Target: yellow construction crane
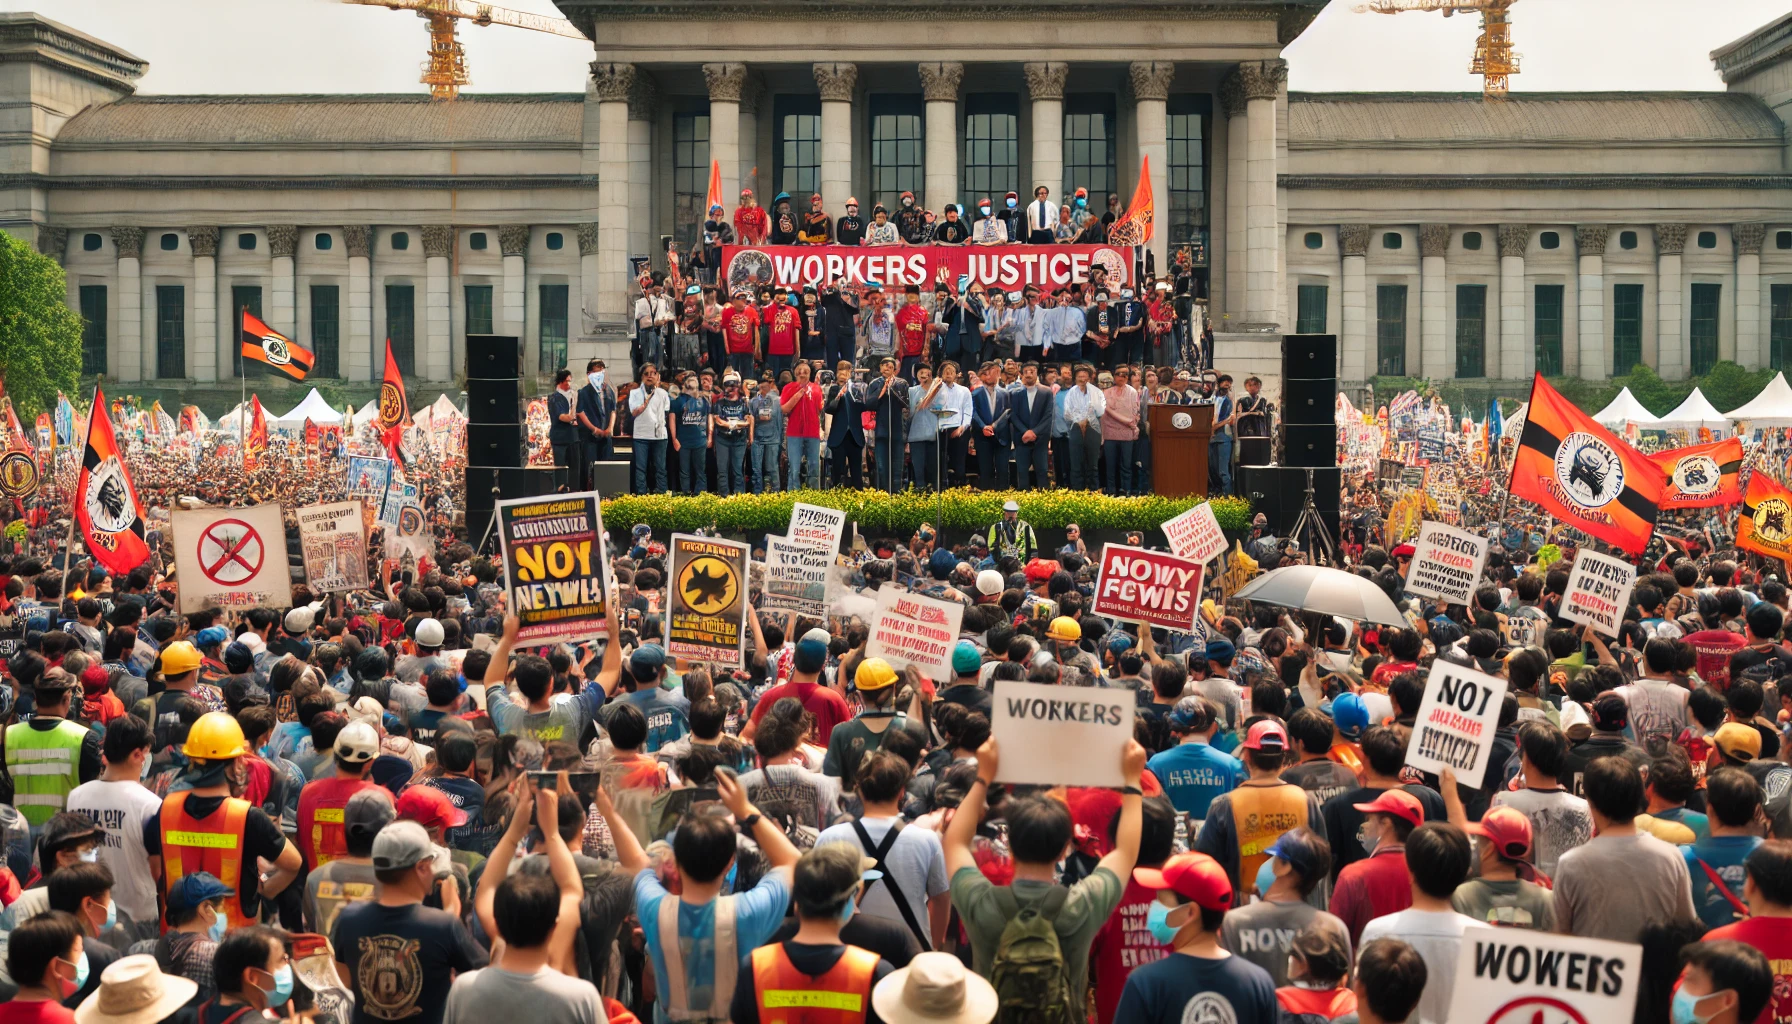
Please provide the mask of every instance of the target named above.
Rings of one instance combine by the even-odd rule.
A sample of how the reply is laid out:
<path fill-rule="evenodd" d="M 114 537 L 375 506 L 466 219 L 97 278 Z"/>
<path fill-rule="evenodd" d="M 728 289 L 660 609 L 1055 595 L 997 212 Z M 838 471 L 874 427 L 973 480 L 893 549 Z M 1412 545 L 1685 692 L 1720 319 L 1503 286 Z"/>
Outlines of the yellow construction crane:
<path fill-rule="evenodd" d="M 1470 71 L 1484 77 L 1484 99 L 1503 100 L 1507 97 L 1510 75 L 1520 73 L 1520 55 L 1513 51 L 1508 10 L 1516 0 L 1371 0 L 1353 7 L 1356 13 L 1396 14 L 1411 11 L 1442 11 L 1446 18 L 1458 12 L 1480 13 L 1482 30 Z"/>
<path fill-rule="evenodd" d="M 465 19 L 478 26 L 503 25 L 582 40 L 587 38 L 570 21 L 497 7 L 468 0 L 341 0 L 346 3 L 413 11 L 427 22 L 430 36 L 429 58 L 422 66 L 421 82 L 430 86 L 432 98 L 454 100 L 462 86 L 470 83 L 464 50 L 457 37 L 458 22 Z"/>

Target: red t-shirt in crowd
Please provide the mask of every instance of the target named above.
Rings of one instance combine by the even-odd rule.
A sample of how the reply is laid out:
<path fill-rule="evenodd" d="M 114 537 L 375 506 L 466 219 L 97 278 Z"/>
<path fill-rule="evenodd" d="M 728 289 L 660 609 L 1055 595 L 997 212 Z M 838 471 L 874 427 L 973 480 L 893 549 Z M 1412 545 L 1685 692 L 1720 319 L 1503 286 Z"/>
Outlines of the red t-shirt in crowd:
<path fill-rule="evenodd" d="M 74 1024 L 76 1019 L 73 1012 L 59 1003 L 45 1000 L 24 1002 L 13 1000 L 0 1005 L 0 1024 Z"/>
<path fill-rule="evenodd" d="M 925 308 L 917 303 L 911 303 L 900 308 L 895 315 L 896 333 L 900 339 L 901 353 L 904 357 L 918 357 L 924 355 L 928 329 L 932 317 Z"/>
<path fill-rule="evenodd" d="M 730 307 L 724 310 L 721 320 L 727 351 L 731 353 L 750 353 L 754 351 L 760 319 L 759 312 L 755 307 L 748 305 L 740 309 Z"/>
<path fill-rule="evenodd" d="M 1324 990 L 1305 989 L 1292 985 L 1276 989 L 1275 993 L 1278 1003 L 1288 1015 L 1316 1015 L 1327 1022 L 1357 1011 L 1357 1000 L 1353 991 L 1347 987 Z"/>
<path fill-rule="evenodd" d="M 778 700 L 787 697 L 795 698 L 816 718 L 816 736 L 818 745 L 826 745 L 835 726 L 852 718 L 853 714 L 844 697 L 835 691 L 818 683 L 793 681 L 774 686 L 763 695 L 755 706 L 751 719 L 756 725 Z"/>
<path fill-rule="evenodd" d="M 1343 921 L 1349 930 L 1352 949 L 1358 947 L 1363 929 L 1370 920 L 1406 909 L 1411 905 L 1411 884 L 1404 857 L 1404 846 L 1385 842 L 1372 856 L 1345 866 L 1339 875 L 1328 910 Z M 1354 837 L 1347 837 L 1342 841 L 1354 841 Z"/>
<path fill-rule="evenodd" d="M 786 437 L 820 438 L 820 411 L 823 399 L 821 386 L 815 383 L 801 384 L 793 382 L 783 388 L 780 398 L 780 404 L 791 402 L 792 398 L 807 391 L 808 398 L 798 402 L 786 415 Z"/>
<path fill-rule="evenodd" d="M 1792 918 L 1770 917 L 1754 917 L 1714 929 L 1705 934 L 1702 941 L 1734 940 L 1759 950 L 1767 960 L 1774 977 L 1772 996 L 1756 1020 L 1756 1024 L 1773 1024 L 1777 1021 L 1792 1020 Z"/>
<path fill-rule="evenodd" d="M 1127 979 L 1134 969 L 1163 958 L 1171 952 L 1153 937 L 1146 925 L 1150 904 L 1156 900 L 1156 891 L 1141 885 L 1129 876 L 1121 901 L 1096 935 L 1090 949 L 1089 962 L 1090 978 L 1094 985 L 1098 1024 L 1112 1024 Z"/>
<path fill-rule="evenodd" d="M 769 355 L 786 356 L 795 354 L 802 315 L 794 308 L 786 304 L 778 304 L 765 316 L 769 326 L 767 351 Z"/>

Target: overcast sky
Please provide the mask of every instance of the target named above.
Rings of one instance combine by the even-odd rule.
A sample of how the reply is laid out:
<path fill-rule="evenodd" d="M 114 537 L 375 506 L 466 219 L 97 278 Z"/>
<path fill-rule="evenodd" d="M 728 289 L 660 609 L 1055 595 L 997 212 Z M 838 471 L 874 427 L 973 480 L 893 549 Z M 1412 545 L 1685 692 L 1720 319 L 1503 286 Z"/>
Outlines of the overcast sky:
<path fill-rule="evenodd" d="M 327 0 L 0 0 L 0 10 L 32 10 L 120 46 L 151 63 L 139 89 L 144 94 L 240 93 L 422 92 L 417 78 L 428 38 L 423 23 L 412 14 Z M 1513 32 L 1524 70 L 1513 79 L 1513 90 L 1694 90 L 1722 88 L 1707 54 L 1792 9 L 1790 0 L 1525 0 L 1512 9 Z M 1474 16 L 1409 13 L 1392 16 L 1353 13 L 1351 0 L 1336 0 L 1288 51 L 1292 88 L 1299 90 L 1479 90 L 1480 80 L 1466 72 L 1479 26 Z M 581 91 L 589 50 L 582 42 L 513 29 L 465 27 L 462 33 L 476 92 Z M 503 0 L 512 9 L 555 15 L 553 0 Z"/>

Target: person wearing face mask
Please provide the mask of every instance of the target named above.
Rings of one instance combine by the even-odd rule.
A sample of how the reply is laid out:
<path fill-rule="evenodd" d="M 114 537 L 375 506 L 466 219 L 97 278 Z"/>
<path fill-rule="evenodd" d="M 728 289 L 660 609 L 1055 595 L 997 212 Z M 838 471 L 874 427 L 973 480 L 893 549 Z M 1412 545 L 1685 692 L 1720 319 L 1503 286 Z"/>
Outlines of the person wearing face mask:
<path fill-rule="evenodd" d="M 104 741 L 106 768 L 100 778 L 77 787 L 69 796 L 69 811 L 87 815 L 104 830 L 97 848 L 98 860 L 110 868 L 118 884 L 115 894 L 125 916 L 137 929 L 136 938 L 151 938 L 155 935 L 157 914 L 155 879 L 161 868 L 160 852 L 147 850 L 144 841 L 145 825 L 158 815 L 162 802 L 140 782 L 149 765 L 154 734 L 147 724 L 130 715 L 109 722 Z"/>
<path fill-rule="evenodd" d="M 849 197 L 845 205 L 846 213 L 836 221 L 834 236 L 836 244 L 859 246 L 865 237 L 866 223 L 859 213 L 859 204 L 856 197 Z"/>
<path fill-rule="evenodd" d="M 803 216 L 798 228 L 797 245 L 822 245 L 831 244 L 833 240 L 832 222 L 823 209 L 822 196 L 818 193 L 811 196 L 809 211 Z"/>
<path fill-rule="evenodd" d="M 1001 208 L 996 211 L 995 216 L 1003 222 L 1007 238 L 1010 244 L 1018 244 L 1026 238 L 1026 218 L 1020 207 L 1018 193 L 1011 191 L 1005 194 Z"/>
<path fill-rule="evenodd" d="M 717 494 L 724 496 L 746 492 L 744 468 L 747 451 L 752 439 L 754 424 L 748 401 L 742 391 L 740 375 L 731 370 L 724 375 L 722 390 L 712 406 L 712 411 L 718 474 Z"/>
<path fill-rule="evenodd" d="M 1412 906 L 1412 889 L 1405 860 L 1405 845 L 1412 832 L 1425 822 L 1425 807 L 1416 796 L 1402 789 L 1386 789 L 1371 802 L 1351 805 L 1363 815 L 1363 821 L 1355 836 L 1339 835 L 1339 845 L 1355 842 L 1368 856 L 1344 867 L 1338 875 L 1329 905 L 1330 913 L 1344 922 L 1350 933 L 1352 948 L 1359 947 L 1363 929 L 1371 920 L 1393 914 Z M 1333 799 L 1348 799 L 1351 793 Z"/>
<path fill-rule="evenodd" d="M 1080 236 L 1089 220 L 1094 217 L 1088 206 L 1088 190 L 1080 187 L 1074 190 L 1072 199 L 1067 207 L 1070 211 L 1069 222 L 1074 236 Z"/>
<path fill-rule="evenodd" d="M 47 884 L 49 910 L 71 914 L 83 931 L 83 970 L 73 994 L 64 999 L 64 1005 L 73 1008 L 98 987 L 100 974 L 122 955 L 117 948 L 98 937 L 111 934 L 117 922 L 117 906 L 112 897 L 114 880 L 110 871 L 100 863 L 82 863 L 55 873 Z"/>
<path fill-rule="evenodd" d="M 7 972 L 19 989 L 12 999 L 0 1005 L 0 1024 L 75 1024 L 76 1017 L 62 1002 L 86 983 L 91 967 L 86 958 L 83 930 L 72 915 L 64 913 L 46 913 L 25 922 L 11 932 L 6 953 Z"/>
<path fill-rule="evenodd" d="M 196 983 L 199 998 L 211 998 L 216 991 L 212 966 L 218 945 L 225 937 L 229 924 L 223 903 L 233 890 L 216 877 L 206 872 L 198 872 L 186 876 L 169 889 L 166 911 L 168 930 L 155 941 L 154 957 L 163 972 Z"/>
<path fill-rule="evenodd" d="M 1705 940 L 1685 946 L 1680 953 L 1686 962 L 1669 1009 L 1669 1024 L 1748 1024 L 1752 1021 L 1772 1021 L 1780 1018 L 1763 1012 L 1771 1001 L 1781 1002 L 1773 966 L 1761 950 L 1734 940 L 1713 940 L 1708 933 Z"/>
<path fill-rule="evenodd" d="M 610 459 L 617 395 L 615 388 L 607 383 L 605 364 L 600 358 L 588 361 L 585 383 L 578 390 L 575 410 L 583 443 L 583 457 L 575 460 L 569 484 L 573 490 L 588 490 L 591 485 L 591 462 Z"/>
<path fill-rule="evenodd" d="M 960 218 L 960 208 L 955 204 L 946 204 L 942 221 L 933 225 L 932 243 L 943 245 L 963 245 L 970 239 L 970 227 Z"/>
<path fill-rule="evenodd" d="M 105 832 L 86 814 L 63 811 L 56 814 L 44 825 L 37 847 L 37 860 L 41 873 L 29 888 L 19 891 L 17 878 L 9 879 L 7 887 L 13 898 L 0 918 L 0 931 L 4 931 L 49 909 L 47 880 L 63 870 L 85 863 L 96 863 L 99 859 L 99 845 L 105 838 Z"/>
<path fill-rule="evenodd" d="M 1133 1024 L 1178 1024 L 1197 998 L 1222 1004 L 1209 1007 L 1215 1019 L 1275 1021 L 1279 1012 L 1272 978 L 1262 967 L 1228 952 L 1219 939 L 1233 896 L 1233 887 L 1224 869 L 1210 857 L 1196 852 L 1171 856 L 1160 868 L 1136 868 L 1131 875 L 1140 885 L 1157 891 L 1157 899 L 1148 910 L 1147 926 L 1155 939 L 1170 949 L 1172 955 L 1135 969 L 1127 980 L 1114 1018 Z"/>
<path fill-rule="evenodd" d="M 1328 880 L 1331 857 L 1327 841 L 1304 826 L 1284 833 L 1270 848 L 1251 885 L 1259 899 L 1228 914 L 1220 933 L 1223 946 L 1266 970 L 1278 988 L 1289 983 L 1294 938 L 1309 927 L 1317 926 L 1329 931 L 1343 950 L 1348 965 L 1348 931 L 1341 920 L 1309 902 L 1309 896 Z M 1267 943 L 1260 941 L 1265 935 L 1275 937 Z"/>
<path fill-rule="evenodd" d="M 979 218 L 972 230 L 971 243 L 978 245 L 1004 245 L 1008 240 L 1006 220 L 992 215 L 992 206 L 990 200 L 986 197 L 979 200 L 977 207 Z"/>
<path fill-rule="evenodd" d="M 921 207 L 917 204 L 913 192 L 904 191 L 900 196 L 898 210 L 894 217 L 894 223 L 902 242 L 911 245 L 924 244 L 931 232 L 931 227 Z"/>
<path fill-rule="evenodd" d="M 295 982 L 293 970 L 282 933 L 270 927 L 257 925 L 232 932 L 219 944 L 213 966 L 218 995 L 201 1003 L 196 1011 L 196 1024 L 237 1024 L 246 1017 L 254 1021 L 263 1020 L 263 1011 L 283 1012 L 292 995 Z M 374 1020 L 363 1012 L 364 1003 L 358 1003 L 353 1019 L 359 1024 Z M 442 985 L 445 994 L 446 982 L 443 978 Z"/>

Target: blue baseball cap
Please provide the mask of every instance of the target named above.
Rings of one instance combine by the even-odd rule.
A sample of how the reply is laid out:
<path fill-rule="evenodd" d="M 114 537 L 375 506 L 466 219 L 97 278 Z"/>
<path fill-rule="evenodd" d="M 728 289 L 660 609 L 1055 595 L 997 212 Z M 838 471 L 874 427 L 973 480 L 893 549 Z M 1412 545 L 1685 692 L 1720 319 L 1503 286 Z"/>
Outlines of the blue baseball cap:
<path fill-rule="evenodd" d="M 814 638 L 805 637 L 797 643 L 794 654 L 794 667 L 798 672 L 809 673 L 819 672 L 825 666 L 829 650 L 827 643 Z"/>
<path fill-rule="evenodd" d="M 1357 740 L 1370 723 L 1370 717 L 1366 705 L 1360 696 L 1354 693 L 1343 693 L 1333 700 L 1331 711 L 1334 722 L 1340 733 L 1350 740 Z"/>
<path fill-rule="evenodd" d="M 648 681 L 665 665 L 666 653 L 664 649 L 654 644 L 646 644 L 636 649 L 630 656 L 629 667 L 637 681 Z"/>
<path fill-rule="evenodd" d="M 191 910 L 208 901 L 231 895 L 235 891 L 211 873 L 201 871 L 185 875 L 169 886 L 166 899 L 168 909 L 179 911 Z"/>
<path fill-rule="evenodd" d="M 1236 654 L 1236 649 L 1230 640 L 1220 638 L 1209 639 L 1205 647 L 1205 657 L 1210 662 L 1216 662 L 1224 666 L 1229 666 Z"/>
<path fill-rule="evenodd" d="M 1107 639 L 1107 648 L 1117 656 L 1131 649 L 1135 645 L 1132 637 L 1123 631 L 1117 631 Z"/>
<path fill-rule="evenodd" d="M 978 672 L 982 664 L 982 654 L 975 644 L 968 640 L 960 640 L 955 647 L 952 660 L 953 671 L 960 675 L 968 675 Z"/>
<path fill-rule="evenodd" d="M 211 626 L 198 632 L 194 640 L 195 646 L 202 648 L 209 648 L 223 643 L 231 637 L 228 630 L 220 626 Z"/>

